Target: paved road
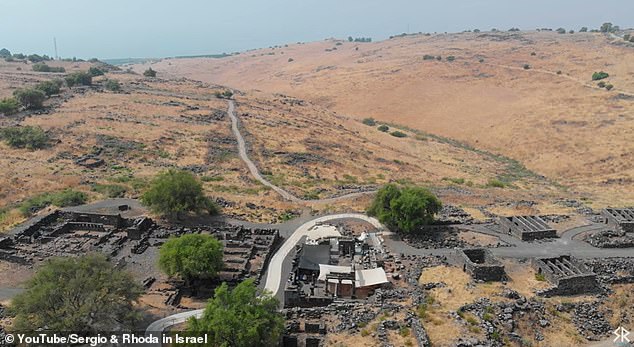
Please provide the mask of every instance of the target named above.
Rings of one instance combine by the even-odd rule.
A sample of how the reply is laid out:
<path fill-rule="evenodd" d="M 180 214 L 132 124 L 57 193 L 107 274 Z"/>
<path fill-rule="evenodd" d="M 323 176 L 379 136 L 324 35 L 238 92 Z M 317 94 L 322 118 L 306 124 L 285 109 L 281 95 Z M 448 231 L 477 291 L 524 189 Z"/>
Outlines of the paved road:
<path fill-rule="evenodd" d="M 320 204 L 331 203 L 343 200 L 356 198 L 361 196 L 375 193 L 375 191 L 368 191 L 352 193 L 332 198 L 311 200 L 305 200 L 297 197 L 285 190 L 273 184 L 264 178 L 255 164 L 249 157 L 247 151 L 245 141 L 239 129 L 239 120 L 235 112 L 235 102 L 232 100 L 228 100 L 228 114 L 231 120 L 232 126 L 232 131 L 237 140 L 239 155 L 242 160 L 247 166 L 252 176 L 264 185 L 272 189 L 285 199 L 292 202 L 300 204 Z"/>

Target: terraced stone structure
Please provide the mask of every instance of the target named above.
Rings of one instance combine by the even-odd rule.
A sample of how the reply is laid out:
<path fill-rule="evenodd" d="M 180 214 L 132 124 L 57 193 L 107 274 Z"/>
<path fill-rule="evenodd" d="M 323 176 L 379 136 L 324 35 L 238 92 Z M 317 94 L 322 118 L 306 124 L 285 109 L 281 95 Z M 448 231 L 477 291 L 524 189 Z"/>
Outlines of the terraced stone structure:
<path fill-rule="evenodd" d="M 590 293 L 595 293 L 600 290 L 597 280 L 596 274 L 581 262 L 570 256 L 565 255 L 560 257 L 550 258 L 534 258 L 532 261 L 532 266 L 538 274 L 542 275 L 546 280 L 555 287 L 538 293 L 543 296 L 564 295 L 574 295 Z"/>
<path fill-rule="evenodd" d="M 634 232 L 634 208 L 607 208 L 602 210 L 602 214 L 606 219 L 606 223 L 616 229 L 622 230 L 626 232 Z"/>
<path fill-rule="evenodd" d="M 458 251 L 458 260 L 461 264 L 464 271 L 470 274 L 473 279 L 484 281 L 501 281 L 505 279 L 506 275 L 503 264 L 493 256 L 489 249 L 477 248 L 475 249 L 466 249 Z"/>
<path fill-rule="evenodd" d="M 550 226 L 539 216 L 512 216 L 510 217 L 500 217 L 499 222 L 503 231 L 510 234 L 524 241 L 530 241 L 548 238 L 556 238 L 557 236 L 556 230 Z"/>

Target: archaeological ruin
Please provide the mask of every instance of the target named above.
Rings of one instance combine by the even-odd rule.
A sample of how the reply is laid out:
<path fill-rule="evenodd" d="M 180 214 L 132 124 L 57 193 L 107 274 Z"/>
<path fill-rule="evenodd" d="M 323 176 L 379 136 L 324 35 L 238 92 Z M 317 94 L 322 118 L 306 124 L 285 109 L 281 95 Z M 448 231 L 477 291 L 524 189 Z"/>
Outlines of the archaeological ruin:
<path fill-rule="evenodd" d="M 482 248 L 476 248 L 472 249 L 465 249 L 457 251 L 458 261 L 464 271 L 470 274 L 473 279 L 486 282 L 491 281 L 503 281 L 506 277 L 504 266 L 499 260 L 494 257 L 490 250 Z"/>
<path fill-rule="evenodd" d="M 634 232 L 634 208 L 606 208 L 601 211 L 601 214 L 606 218 L 605 223 L 611 227 L 622 231 L 631 233 Z"/>
<path fill-rule="evenodd" d="M 539 292 L 537 293 L 543 296 L 566 295 L 573 295 L 595 293 L 600 290 L 597 280 L 596 274 L 584 264 L 576 259 L 565 255 L 560 257 L 550 258 L 534 258 L 531 263 L 532 266 L 538 275 L 542 276 L 555 287 Z"/>
<path fill-rule="evenodd" d="M 512 216 L 510 217 L 500 217 L 499 222 L 502 228 L 502 232 L 507 233 L 516 237 L 523 241 L 530 241 L 549 238 L 556 238 L 557 236 L 556 230 L 548 225 L 540 216 Z"/>

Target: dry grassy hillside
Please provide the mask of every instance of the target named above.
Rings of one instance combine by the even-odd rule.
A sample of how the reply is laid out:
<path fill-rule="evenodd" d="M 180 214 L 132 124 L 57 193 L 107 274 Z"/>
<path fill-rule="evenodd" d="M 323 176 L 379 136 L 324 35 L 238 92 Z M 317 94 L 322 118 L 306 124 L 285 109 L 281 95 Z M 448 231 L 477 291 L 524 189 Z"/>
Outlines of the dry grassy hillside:
<path fill-rule="evenodd" d="M 405 36 L 374 43 L 356 43 L 332 40 L 251 51 L 223 59 L 191 59 L 165 60 L 153 65 L 164 76 L 182 76 L 243 89 L 282 93 L 306 99 L 322 106 L 357 119 L 371 117 L 463 141 L 474 147 L 505 155 L 521 161 L 530 169 L 570 188 L 571 192 L 591 193 L 597 206 L 634 203 L 634 144 L 631 140 L 634 129 L 634 46 L 612 44 L 615 39 L 596 33 L 559 34 L 552 32 L 503 33 L 499 32 Z M 593 72 L 602 70 L 611 74 L 605 82 L 615 87 L 610 91 L 600 88 L 591 79 Z M 442 60 L 424 59 L 424 55 L 441 56 Z M 447 56 L 455 56 L 453 63 L 447 60 Z"/>
<path fill-rule="evenodd" d="M 118 71 L 94 78 L 92 87 L 63 88 L 61 94 L 47 99 L 44 110 L 0 117 L 0 126 L 37 126 L 46 131 L 51 139 L 49 147 L 39 150 L 15 149 L 0 141 L 0 179 L 5 183 L 0 190 L 0 229 L 5 229 L 27 217 L 18 210 L 23 203 L 46 193 L 72 188 L 87 193 L 92 201 L 114 196 L 137 198 L 157 172 L 173 167 L 190 170 L 200 177 L 208 194 L 217 199 L 226 215 L 254 221 L 278 221 L 299 213 L 304 206 L 284 201 L 278 194 L 253 179 L 237 152 L 237 140 L 231 131 L 226 100 L 214 96 L 222 87 L 184 79 L 146 78 L 140 75 Z M 278 94 L 237 91 L 234 96 L 242 134 L 247 142 L 249 155 L 267 179 L 301 198 L 320 199 L 340 196 L 346 193 L 371 190 L 387 182 L 417 183 L 433 187 L 446 202 L 462 205 L 482 219 L 490 212 L 512 213 L 516 208 L 522 211 L 559 212 L 562 208 L 553 202 L 567 194 L 513 160 L 469 147 L 445 138 L 427 135 L 413 130 L 400 129 L 407 136 L 401 139 L 307 101 Z M 14 70 L 0 62 L 0 99 L 11 95 L 12 89 L 63 76 Z M 371 197 L 365 196 L 355 199 L 306 206 L 319 211 L 363 210 Z M 122 85 L 122 92 L 106 91 L 104 85 L 105 79 L 117 79 Z M 502 180 L 508 184 L 504 189 L 493 187 L 491 181 Z M 525 200 L 537 201 L 538 205 L 524 204 Z M 88 65 L 76 69 L 88 69 Z"/>

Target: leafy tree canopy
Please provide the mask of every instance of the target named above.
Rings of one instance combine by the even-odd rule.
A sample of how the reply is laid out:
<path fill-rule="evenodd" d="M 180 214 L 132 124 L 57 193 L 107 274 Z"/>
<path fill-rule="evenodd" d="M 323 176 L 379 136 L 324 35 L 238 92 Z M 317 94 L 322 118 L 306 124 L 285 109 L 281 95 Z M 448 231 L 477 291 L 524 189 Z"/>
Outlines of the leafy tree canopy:
<path fill-rule="evenodd" d="M 170 276 L 178 275 L 188 282 L 192 279 L 197 278 L 213 278 L 223 266 L 223 247 L 220 241 L 209 235 L 201 234 L 188 234 L 176 238 L 172 238 L 162 245 L 160 249 L 159 266 L 163 272 Z"/>
<path fill-rule="evenodd" d="M 439 212 L 442 207 L 440 200 L 432 193 L 428 189 L 420 187 L 400 187 L 394 184 L 388 184 L 379 190 L 373 202 L 368 210 L 369 215 L 377 217 L 380 222 L 401 232 L 408 233 L 414 232 L 420 227 L 432 223 L 435 215 Z"/>
<path fill-rule="evenodd" d="M 141 196 L 141 201 L 154 212 L 163 216 L 180 218 L 181 214 L 187 212 L 193 212 L 198 213 L 205 211 L 211 214 L 216 214 L 218 211 L 216 205 L 207 197 L 203 193 L 202 185 L 191 172 L 179 170 L 171 169 L 158 174 L 151 183 L 150 188 Z"/>
<path fill-rule="evenodd" d="M 201 318 L 197 319 L 193 318 L 188 322 L 188 332 L 195 335 L 210 334 L 210 345 L 220 347 L 246 347 L 275 346 L 279 344 L 279 340 L 284 329 L 284 319 L 278 311 L 278 300 L 267 293 L 259 295 L 253 280 L 249 279 L 241 283 L 231 291 L 225 282 L 215 290 L 214 298 L 210 300 Z"/>
<path fill-rule="evenodd" d="M 25 291 L 14 298 L 11 307 L 12 312 L 16 315 L 15 324 L 16 330 L 33 331 L 40 328 L 50 331 L 72 331 L 90 333 L 101 331 L 115 331 L 128 328 L 138 319 L 132 303 L 140 297 L 141 289 L 129 274 L 116 269 L 101 255 L 90 255 L 77 258 L 59 258 L 51 260 L 40 268 L 35 275 L 27 284 Z"/>
<path fill-rule="evenodd" d="M 39 109 L 43 107 L 43 103 L 47 96 L 41 91 L 36 89 L 26 88 L 22 88 L 20 89 L 16 89 L 13 93 L 13 95 L 18 101 L 21 105 L 28 109 Z"/>

